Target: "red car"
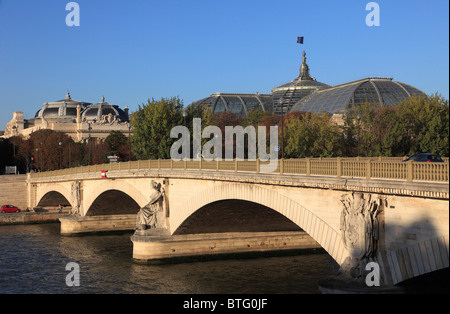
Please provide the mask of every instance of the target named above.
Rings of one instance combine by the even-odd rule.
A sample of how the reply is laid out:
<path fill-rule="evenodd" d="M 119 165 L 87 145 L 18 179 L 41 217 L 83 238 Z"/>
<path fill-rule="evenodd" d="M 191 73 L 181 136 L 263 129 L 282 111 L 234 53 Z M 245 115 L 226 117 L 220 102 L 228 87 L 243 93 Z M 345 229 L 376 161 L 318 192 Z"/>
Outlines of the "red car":
<path fill-rule="evenodd" d="M 19 212 L 22 211 L 18 208 L 12 205 L 2 205 L 0 209 L 0 213 L 8 213 Z"/>

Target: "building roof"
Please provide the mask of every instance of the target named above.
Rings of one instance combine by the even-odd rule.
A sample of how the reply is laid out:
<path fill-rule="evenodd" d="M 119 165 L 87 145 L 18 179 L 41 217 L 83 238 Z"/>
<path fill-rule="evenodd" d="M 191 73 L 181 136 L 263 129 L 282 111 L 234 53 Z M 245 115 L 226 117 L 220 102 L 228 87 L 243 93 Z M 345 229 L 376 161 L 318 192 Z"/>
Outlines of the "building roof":
<path fill-rule="evenodd" d="M 43 104 L 41 109 L 38 110 L 35 115 L 35 118 L 55 119 L 76 119 L 77 115 L 77 106 L 80 105 L 82 111 L 90 104 L 88 103 L 71 99 L 70 93 L 68 91 L 64 99 L 52 102 L 48 102 Z"/>
<path fill-rule="evenodd" d="M 290 82 L 277 87 L 272 90 L 273 106 L 273 112 L 277 114 L 285 113 L 289 112 L 293 105 L 301 99 L 316 91 L 332 87 L 329 85 L 324 83 L 318 82 L 315 78 L 310 75 L 309 67 L 306 61 L 306 54 L 304 50 L 301 56 L 303 56 L 301 65 L 299 70 L 299 74 L 297 78 Z"/>
<path fill-rule="evenodd" d="M 265 94 L 241 94 L 219 93 L 213 94 L 208 97 L 195 102 L 191 105 L 195 107 L 205 105 L 210 108 L 213 113 L 226 111 L 230 111 L 239 116 L 240 117 L 246 117 L 248 113 L 253 110 L 259 110 L 271 112 L 273 107 L 271 95 Z"/>
<path fill-rule="evenodd" d="M 425 93 L 414 87 L 404 83 L 394 81 L 390 78 L 371 77 L 335 86 L 319 82 L 310 75 L 309 67 L 306 61 L 306 54 L 303 50 L 301 64 L 298 77 L 292 81 L 272 89 L 272 94 L 229 94 L 217 93 L 193 103 L 193 106 L 206 105 L 214 112 L 231 111 L 241 117 L 245 117 L 252 110 L 262 110 L 279 115 L 299 111 L 318 113 L 325 112 L 333 114 L 346 114 L 351 107 L 368 103 L 376 104 L 384 107 L 396 105 L 415 94 L 420 95 L 426 95 Z"/>
<path fill-rule="evenodd" d="M 88 105 L 86 109 L 82 113 L 82 120 L 91 121 L 102 121 L 104 118 L 106 123 L 106 118 L 103 116 L 109 116 L 108 121 L 109 122 L 116 120 L 123 122 L 128 120 L 128 115 L 121 109 L 118 106 L 110 104 L 106 102 L 104 96 L 102 96 L 101 101 L 96 104 L 92 104 Z"/>
<path fill-rule="evenodd" d="M 396 105 L 415 94 L 420 95 L 426 94 L 416 88 L 404 83 L 393 81 L 393 78 L 381 78 L 373 77 L 351 82 L 315 92 L 297 102 L 289 112 L 304 111 L 316 113 L 324 113 L 339 114 L 337 113 L 345 114 L 354 106 L 369 103 L 378 105 L 381 107 L 387 107 Z"/>
<path fill-rule="evenodd" d="M 318 82 L 315 78 L 310 75 L 310 72 L 309 67 L 306 61 L 306 53 L 307 52 L 303 51 L 302 56 L 302 62 L 299 70 L 299 74 L 297 78 L 287 83 L 277 87 L 272 90 L 273 91 L 280 89 L 295 87 L 329 87 L 329 85 L 324 83 Z"/>

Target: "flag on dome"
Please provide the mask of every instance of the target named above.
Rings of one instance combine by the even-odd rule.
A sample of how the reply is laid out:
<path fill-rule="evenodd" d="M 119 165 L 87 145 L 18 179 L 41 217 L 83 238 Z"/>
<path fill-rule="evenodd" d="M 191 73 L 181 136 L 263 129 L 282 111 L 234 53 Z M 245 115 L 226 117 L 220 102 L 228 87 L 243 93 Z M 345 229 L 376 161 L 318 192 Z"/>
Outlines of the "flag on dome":
<path fill-rule="evenodd" d="M 297 37 L 297 43 L 302 44 L 303 44 L 304 38 L 305 37 Z"/>

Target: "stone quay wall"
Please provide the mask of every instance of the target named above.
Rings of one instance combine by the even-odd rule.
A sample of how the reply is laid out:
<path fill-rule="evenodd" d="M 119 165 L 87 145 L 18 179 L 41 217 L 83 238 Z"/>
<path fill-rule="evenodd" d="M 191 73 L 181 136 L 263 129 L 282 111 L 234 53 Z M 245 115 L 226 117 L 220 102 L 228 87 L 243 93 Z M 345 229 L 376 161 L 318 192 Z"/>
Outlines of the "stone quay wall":
<path fill-rule="evenodd" d="M 23 211 L 27 209 L 28 198 L 27 187 L 27 175 L 4 175 L 0 176 L 0 206 L 5 205 L 13 205 L 19 208 Z"/>

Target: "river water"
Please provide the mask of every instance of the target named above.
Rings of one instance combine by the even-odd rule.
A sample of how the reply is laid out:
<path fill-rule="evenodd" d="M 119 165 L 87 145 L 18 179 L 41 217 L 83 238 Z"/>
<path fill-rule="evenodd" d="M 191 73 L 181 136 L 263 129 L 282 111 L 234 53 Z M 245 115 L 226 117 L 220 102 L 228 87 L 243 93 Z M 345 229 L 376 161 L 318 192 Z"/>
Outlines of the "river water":
<path fill-rule="evenodd" d="M 55 223 L 35 225 L 0 226 L 0 294 L 10 293 L 21 294 L 76 294 L 80 293 L 113 294 L 319 294 L 318 281 L 336 273 L 337 265 L 327 253 L 274 257 L 261 257 L 249 259 L 235 259 L 160 265 L 145 265 L 137 264 L 132 261 L 132 243 L 130 239 L 131 233 L 118 235 L 92 235 L 80 237 L 64 237 L 60 235 L 60 224 Z M 73 261 L 79 265 L 79 286 L 67 286 L 66 277 L 74 278 L 70 274 L 73 269 L 66 270 L 66 265 Z"/>

